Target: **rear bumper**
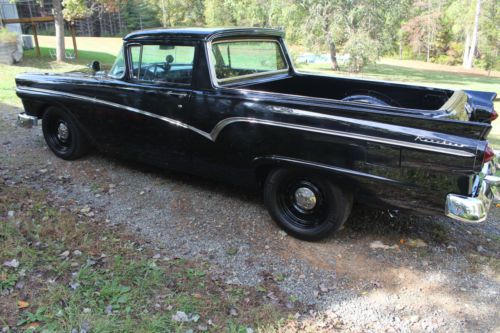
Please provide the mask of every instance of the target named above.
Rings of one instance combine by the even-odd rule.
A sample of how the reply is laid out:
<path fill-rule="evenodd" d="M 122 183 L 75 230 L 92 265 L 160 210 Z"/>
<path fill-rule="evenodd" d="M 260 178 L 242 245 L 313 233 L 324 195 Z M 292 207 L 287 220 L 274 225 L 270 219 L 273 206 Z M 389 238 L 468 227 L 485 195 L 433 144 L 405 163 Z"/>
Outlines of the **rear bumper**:
<path fill-rule="evenodd" d="M 18 116 L 17 122 L 18 126 L 25 128 L 31 128 L 38 125 L 38 118 L 33 116 L 30 116 L 25 113 L 20 113 Z"/>
<path fill-rule="evenodd" d="M 454 194 L 448 194 L 446 199 L 445 210 L 446 216 L 463 222 L 478 223 L 486 220 L 491 204 L 500 203 L 500 159 L 499 152 L 496 152 L 495 157 L 491 162 L 485 164 L 481 172 L 476 178 L 474 196 L 466 196 Z"/>

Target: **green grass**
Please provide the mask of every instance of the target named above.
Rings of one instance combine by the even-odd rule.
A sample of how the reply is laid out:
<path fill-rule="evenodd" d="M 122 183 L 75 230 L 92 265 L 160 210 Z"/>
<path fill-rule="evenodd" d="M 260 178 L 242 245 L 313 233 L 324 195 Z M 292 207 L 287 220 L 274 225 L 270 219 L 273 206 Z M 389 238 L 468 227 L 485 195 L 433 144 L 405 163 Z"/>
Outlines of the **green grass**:
<path fill-rule="evenodd" d="M 0 292 L 4 293 L 0 299 L 0 324 L 22 332 L 31 329 L 47 332 L 68 332 L 84 329 L 90 332 L 185 332 L 190 329 L 197 330 L 198 324 L 204 324 L 210 332 L 245 332 L 247 327 L 264 328 L 268 331 L 275 331 L 282 323 L 290 322 L 291 311 L 303 311 L 299 303 L 294 310 L 289 310 L 282 305 L 290 298 L 277 290 L 277 285 L 268 283 L 264 291 L 249 287 L 228 285 L 224 282 L 211 278 L 207 271 L 210 267 L 208 263 L 173 259 L 154 259 L 154 252 L 139 238 L 124 231 L 74 213 L 53 202 L 49 203 L 44 193 L 21 187 L 0 187 L 0 263 L 14 259 L 18 259 L 19 267 L 0 267 Z M 178 310 L 200 318 L 196 321 L 184 322 L 175 321 L 172 317 Z M 282 299 L 281 304 L 269 304 L 264 295 L 269 289 Z M 227 313 L 229 308 L 236 308 L 239 314 L 235 317 Z M 7 211 L 15 211 L 15 218 L 6 218 Z"/>

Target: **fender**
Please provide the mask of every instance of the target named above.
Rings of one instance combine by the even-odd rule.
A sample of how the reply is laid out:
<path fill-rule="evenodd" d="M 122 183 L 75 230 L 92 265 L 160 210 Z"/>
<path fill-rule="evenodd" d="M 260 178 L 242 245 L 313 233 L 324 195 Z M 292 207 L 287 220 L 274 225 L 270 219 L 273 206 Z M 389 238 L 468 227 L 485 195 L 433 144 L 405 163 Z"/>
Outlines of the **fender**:
<path fill-rule="evenodd" d="M 253 159 L 252 163 L 256 172 L 257 176 L 262 176 L 262 170 L 267 170 L 274 167 L 285 167 L 306 168 L 311 169 L 331 175 L 337 178 L 342 177 L 347 177 L 349 183 L 352 185 L 352 181 L 358 182 L 359 181 L 374 181 L 402 187 L 410 187 L 417 188 L 414 184 L 375 175 L 362 172 L 316 162 L 280 156 L 273 155 L 271 156 L 267 156 L 257 157 Z M 346 182 L 344 178 L 343 182 Z"/>

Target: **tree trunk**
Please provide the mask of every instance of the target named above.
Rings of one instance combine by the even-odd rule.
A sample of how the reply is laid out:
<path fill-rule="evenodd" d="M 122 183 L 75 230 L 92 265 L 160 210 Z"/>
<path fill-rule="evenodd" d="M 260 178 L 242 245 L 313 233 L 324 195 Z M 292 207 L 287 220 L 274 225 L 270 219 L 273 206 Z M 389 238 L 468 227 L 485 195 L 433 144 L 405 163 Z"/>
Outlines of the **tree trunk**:
<path fill-rule="evenodd" d="M 122 32 L 122 22 L 121 13 L 121 9 L 119 6 L 118 13 L 118 30 L 120 36 Z"/>
<path fill-rule="evenodd" d="M 473 61 L 475 57 L 476 50 L 478 41 L 478 34 L 479 20 L 481 4 L 481 0 L 477 0 L 476 7 L 475 15 L 474 24 L 471 43 L 468 56 L 464 66 L 467 70 L 468 69 L 472 68 Z"/>
<path fill-rule="evenodd" d="M 402 60 L 403 58 L 403 42 L 401 38 L 399 41 L 399 59 Z"/>
<path fill-rule="evenodd" d="M 465 67 L 468 60 L 470 44 L 471 36 L 470 38 L 470 33 L 469 29 L 466 29 L 465 32 L 465 39 L 463 57 L 463 67 Z"/>
<path fill-rule="evenodd" d="M 430 0 L 428 0 L 428 10 L 427 29 L 427 34 L 426 53 L 426 62 L 429 62 L 430 60 L 431 39 L 431 13 L 432 5 Z"/>
<path fill-rule="evenodd" d="M 339 70 L 339 68 L 336 55 L 336 46 L 334 42 L 330 40 L 329 45 L 331 62 L 331 66 L 332 70 Z"/>
<path fill-rule="evenodd" d="M 163 0 L 161 1 L 162 11 L 162 23 L 163 27 L 167 27 L 167 10 L 165 2 L 165 0 Z"/>
<path fill-rule="evenodd" d="M 62 10 L 61 0 L 52 0 L 54 15 L 55 32 L 56 38 L 56 60 L 59 62 L 63 62 L 65 59 L 65 53 L 64 30 L 64 21 L 63 17 Z"/>

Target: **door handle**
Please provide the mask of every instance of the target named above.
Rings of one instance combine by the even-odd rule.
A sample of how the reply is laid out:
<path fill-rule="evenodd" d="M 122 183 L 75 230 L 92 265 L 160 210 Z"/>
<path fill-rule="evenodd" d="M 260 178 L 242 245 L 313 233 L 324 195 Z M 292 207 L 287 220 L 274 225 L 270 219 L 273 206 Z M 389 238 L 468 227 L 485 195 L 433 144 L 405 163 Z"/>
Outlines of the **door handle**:
<path fill-rule="evenodd" d="M 167 91 L 166 94 L 169 96 L 175 96 L 179 98 L 180 99 L 182 99 L 188 97 L 189 95 L 188 93 L 184 92 Z"/>

